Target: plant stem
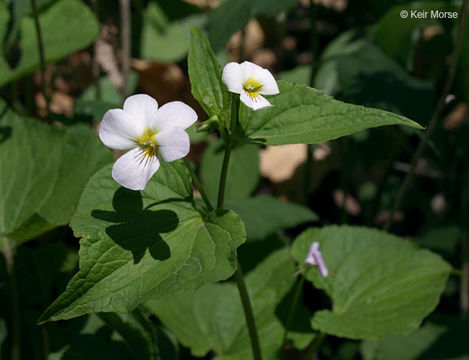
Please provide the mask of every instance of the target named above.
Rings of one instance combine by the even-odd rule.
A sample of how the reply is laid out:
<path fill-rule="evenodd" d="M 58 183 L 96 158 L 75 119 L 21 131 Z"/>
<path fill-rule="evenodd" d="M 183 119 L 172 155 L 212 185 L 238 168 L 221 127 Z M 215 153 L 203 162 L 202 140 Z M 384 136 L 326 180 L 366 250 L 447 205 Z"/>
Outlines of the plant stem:
<path fill-rule="evenodd" d="M 251 342 L 251 346 L 254 360 L 262 360 L 259 340 L 250 298 L 239 261 L 237 259 L 237 269 L 234 274 L 234 278 L 236 282 L 238 290 L 241 300 Z M 217 210 L 222 210 L 224 206 L 225 187 L 227 178 L 228 168 L 232 147 L 232 134 L 227 132 L 226 144 L 220 179 L 217 206 Z M 232 96 L 232 105 L 230 126 L 232 130 L 236 128 L 238 122 L 239 106 L 239 102 Z"/>
<path fill-rule="evenodd" d="M 217 209 L 223 209 L 224 205 L 225 190 L 229 163 L 232 147 L 231 141 L 232 142 L 230 135 L 228 135 L 228 139 L 225 146 L 225 150 L 222 167 L 219 185 L 218 197 L 217 202 Z"/>
<path fill-rule="evenodd" d="M 410 170 L 407 174 L 400 188 L 384 228 L 387 232 L 389 230 L 394 220 L 395 213 L 400 207 L 402 201 L 415 175 L 415 172 L 419 161 L 423 154 L 427 144 L 432 135 L 435 130 L 445 106 L 445 100 L 451 89 L 454 79 L 460 54 L 464 35 L 464 29 L 466 24 L 469 0 L 464 0 L 461 15 L 461 19 L 459 23 L 456 42 L 453 54 L 452 55 L 447 77 L 440 97 L 429 124 L 428 128 L 420 142 L 413 158 Z"/>
<path fill-rule="evenodd" d="M 238 262 L 238 268 L 234 274 L 234 278 L 236 282 L 241 300 L 248 328 L 251 344 L 253 356 L 254 360 L 262 360 L 260 345 L 254 316 L 250 299 L 248 291 L 243 275 L 239 261 Z"/>
<path fill-rule="evenodd" d="M 130 0 L 120 0 L 121 24 L 121 31 L 122 53 L 122 64 L 123 86 L 121 93 L 124 100 L 127 96 L 128 83 L 130 68 L 130 53 L 131 43 L 130 28 L 131 24 L 130 13 Z"/>
<path fill-rule="evenodd" d="M 205 203 L 207 208 L 210 212 L 214 210 L 212 205 L 206 194 L 202 185 L 199 180 L 190 163 L 187 158 L 184 158 L 183 160 L 190 173 L 193 182 L 195 186 L 201 195 L 201 196 Z"/>
<path fill-rule="evenodd" d="M 236 95 L 238 94 L 232 94 L 231 99 L 231 110 L 230 129 L 232 134 L 236 134 L 236 133 L 238 129 L 239 103 L 239 96 Z"/>
<path fill-rule="evenodd" d="M 327 336 L 325 333 L 320 332 L 313 341 L 308 347 L 305 351 L 303 358 L 305 360 L 311 360 L 314 354 Z"/>
<path fill-rule="evenodd" d="M 307 272 L 309 269 L 308 267 L 305 272 L 297 284 L 294 295 L 288 314 L 287 321 L 285 329 L 282 344 L 282 348 L 281 346 L 282 351 L 285 351 L 285 349 L 288 333 L 291 326 L 292 321 L 295 314 L 296 309 L 301 292 L 306 276 Z"/>
<path fill-rule="evenodd" d="M 36 0 L 31 0 L 31 5 L 33 12 L 37 38 L 39 55 L 40 60 L 41 78 L 41 86 L 46 105 L 46 118 L 49 114 L 50 108 L 49 99 L 47 95 L 46 89 L 45 68 L 46 67 L 45 62 L 44 48 L 41 29 L 40 25 L 38 12 L 37 9 Z"/>

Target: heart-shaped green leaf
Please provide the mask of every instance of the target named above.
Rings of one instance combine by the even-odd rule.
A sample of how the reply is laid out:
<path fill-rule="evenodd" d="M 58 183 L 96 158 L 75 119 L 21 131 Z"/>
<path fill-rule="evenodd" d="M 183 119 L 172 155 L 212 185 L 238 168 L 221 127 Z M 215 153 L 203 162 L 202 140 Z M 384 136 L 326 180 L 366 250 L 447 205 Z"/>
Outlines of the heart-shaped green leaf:
<path fill-rule="evenodd" d="M 238 216 L 230 211 L 218 211 L 203 215 L 196 209 L 192 197 L 192 189 L 188 170 L 179 162 L 163 163 L 143 192 L 132 191 L 121 187 L 111 177 L 111 166 L 105 167 L 91 178 L 84 191 L 76 213 L 71 222 L 75 235 L 82 238 L 80 252 L 80 272 L 73 277 L 65 291 L 43 314 L 40 321 L 66 319 L 92 312 L 123 312 L 128 311 L 151 299 L 157 299 L 183 289 L 195 289 L 204 284 L 226 279 L 236 270 L 236 248 L 246 240 L 245 228 Z"/>
<path fill-rule="evenodd" d="M 332 299 L 332 310 L 323 310 L 316 312 L 312 320 L 313 327 L 323 332 L 337 336 L 355 339 L 379 339 L 389 335 L 406 333 L 417 328 L 421 322 L 437 305 L 451 268 L 441 257 L 427 250 L 420 250 L 409 242 L 381 231 L 360 227 L 333 226 L 320 229 L 310 229 L 301 234 L 295 241 L 292 250 L 293 257 L 299 262 L 303 274 L 307 268 L 304 263 L 310 245 L 314 242 L 318 242 L 329 271 L 329 277 L 321 278 L 317 269 L 313 268 L 307 271 L 306 277 L 317 287 L 325 290 Z"/>

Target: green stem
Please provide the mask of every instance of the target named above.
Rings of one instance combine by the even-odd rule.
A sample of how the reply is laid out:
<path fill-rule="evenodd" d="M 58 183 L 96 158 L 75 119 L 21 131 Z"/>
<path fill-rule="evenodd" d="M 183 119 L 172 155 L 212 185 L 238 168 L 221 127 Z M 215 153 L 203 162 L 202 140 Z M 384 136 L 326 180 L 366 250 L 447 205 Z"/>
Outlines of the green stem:
<path fill-rule="evenodd" d="M 454 79 L 460 54 L 464 35 L 464 30 L 467 18 L 469 0 L 464 0 L 463 7 L 462 5 L 461 19 L 459 23 L 456 43 L 454 51 L 452 55 L 447 77 L 440 97 L 430 122 L 428 128 L 419 144 L 412 161 L 411 167 L 402 184 L 397 195 L 387 221 L 384 228 L 388 232 L 393 222 L 395 214 L 400 207 L 402 201 L 415 175 L 416 168 L 419 161 L 423 154 L 427 144 L 435 130 L 445 106 L 445 100 L 451 89 Z"/>
<path fill-rule="evenodd" d="M 193 182 L 195 186 L 199 192 L 202 198 L 205 203 L 207 208 L 210 212 L 214 210 L 212 205 L 206 194 L 202 185 L 199 180 L 190 163 L 187 158 L 184 158 L 183 160 L 190 173 Z"/>
<path fill-rule="evenodd" d="M 254 360 L 262 360 L 260 345 L 252 307 L 248 291 L 243 275 L 239 261 L 238 262 L 238 268 L 234 274 L 234 278 L 236 282 L 241 300 L 248 328 L 250 338 L 251 342 L 252 351 Z"/>
<path fill-rule="evenodd" d="M 40 25 L 38 12 L 37 9 L 36 0 L 31 0 L 31 5 L 33 12 L 37 38 L 39 55 L 40 60 L 41 78 L 41 83 L 42 91 L 46 104 L 46 116 L 48 116 L 50 108 L 49 99 L 47 95 L 46 89 L 45 70 L 45 61 L 44 48 L 41 29 Z"/>
<path fill-rule="evenodd" d="M 234 275 L 238 290 L 241 300 L 251 342 L 252 351 L 254 360 L 262 360 L 262 358 L 259 339 L 252 307 L 248 291 L 239 261 L 237 259 L 237 269 Z M 227 132 L 226 144 L 220 179 L 217 206 L 217 210 L 222 210 L 224 206 L 224 200 L 226 183 L 229 163 L 232 147 L 232 130 L 231 133 Z M 232 107 L 230 124 L 231 130 L 236 129 L 238 121 L 239 107 L 239 101 L 232 97 Z"/>
<path fill-rule="evenodd" d="M 281 350 L 285 351 L 285 348 L 287 340 L 288 333 L 292 323 L 298 303 L 305 279 L 306 278 L 306 274 L 309 269 L 310 268 L 307 268 L 304 274 L 298 282 L 295 291 L 294 295 L 289 311 L 283 338 Z"/>
<path fill-rule="evenodd" d="M 231 113 L 230 126 L 231 134 L 236 134 L 238 128 L 239 116 L 239 98 L 238 94 L 232 94 L 231 105 Z"/>
<path fill-rule="evenodd" d="M 237 94 L 232 94 L 231 103 L 231 113 L 230 118 L 229 129 L 221 129 L 222 133 L 226 135 L 225 140 L 225 150 L 220 178 L 218 193 L 217 205 L 217 209 L 223 209 L 224 205 L 225 190 L 228 170 L 229 163 L 232 147 L 232 138 L 233 130 L 236 130 L 238 121 L 239 105 L 239 100 L 237 103 L 235 95 Z"/>
<path fill-rule="evenodd" d="M 313 356 L 320 346 L 326 337 L 327 335 L 324 333 L 320 332 L 313 341 L 308 347 L 305 351 L 303 358 L 305 360 L 310 360 L 314 357 Z"/>
<path fill-rule="evenodd" d="M 223 209 L 224 205 L 225 190 L 228 170 L 229 163 L 232 147 L 231 141 L 232 143 L 232 141 L 230 136 L 228 134 L 228 138 L 225 146 L 225 150 L 222 167 L 219 185 L 218 197 L 217 204 L 217 209 Z"/>

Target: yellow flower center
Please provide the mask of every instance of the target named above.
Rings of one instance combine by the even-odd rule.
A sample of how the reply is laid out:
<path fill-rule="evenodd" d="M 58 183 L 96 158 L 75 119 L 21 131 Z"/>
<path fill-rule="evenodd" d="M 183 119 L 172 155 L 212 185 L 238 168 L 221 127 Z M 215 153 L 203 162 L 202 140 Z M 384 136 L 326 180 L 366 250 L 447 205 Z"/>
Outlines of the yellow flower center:
<path fill-rule="evenodd" d="M 262 89 L 262 85 L 260 82 L 256 80 L 251 77 L 244 82 L 243 87 L 243 88 L 251 98 L 255 98 L 260 95 L 259 94 L 259 93 Z"/>
<path fill-rule="evenodd" d="M 142 135 L 136 139 L 135 140 L 136 144 L 141 148 L 145 156 L 150 157 L 152 157 L 156 155 L 158 147 L 155 137 L 157 133 L 154 130 L 146 128 L 148 129 L 145 129 Z"/>

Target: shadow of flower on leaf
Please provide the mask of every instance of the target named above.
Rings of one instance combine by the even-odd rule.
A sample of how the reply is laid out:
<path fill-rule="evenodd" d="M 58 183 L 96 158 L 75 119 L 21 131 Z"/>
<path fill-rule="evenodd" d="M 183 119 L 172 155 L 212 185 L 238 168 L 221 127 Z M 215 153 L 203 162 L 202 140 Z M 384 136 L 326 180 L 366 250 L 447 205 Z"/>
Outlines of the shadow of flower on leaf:
<path fill-rule="evenodd" d="M 118 245 L 128 251 L 132 252 L 135 264 L 139 263 L 143 257 L 147 249 L 152 257 L 156 260 L 164 261 L 170 257 L 170 248 L 160 235 L 168 233 L 177 228 L 179 221 L 176 213 L 171 210 L 152 210 L 143 207 L 143 200 L 140 192 L 134 191 L 121 187 L 115 193 L 113 197 L 113 205 L 114 211 L 100 210 L 93 210 L 91 215 L 95 218 L 116 224 L 106 227 L 106 234 Z"/>

